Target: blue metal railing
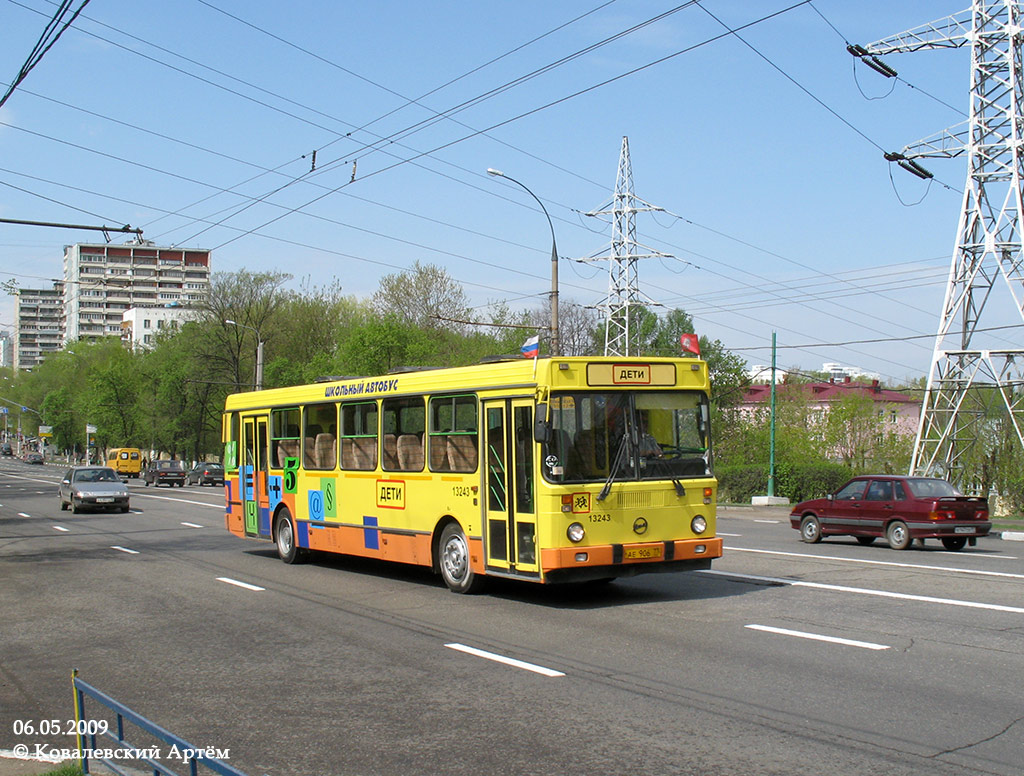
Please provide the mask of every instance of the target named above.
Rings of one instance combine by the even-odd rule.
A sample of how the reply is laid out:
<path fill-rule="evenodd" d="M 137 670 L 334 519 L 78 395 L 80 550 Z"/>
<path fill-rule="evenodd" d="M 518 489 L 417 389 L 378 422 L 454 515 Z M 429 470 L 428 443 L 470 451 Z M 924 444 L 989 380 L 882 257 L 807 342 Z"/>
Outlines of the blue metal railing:
<path fill-rule="evenodd" d="M 223 752 L 211 747 L 198 747 L 173 734 L 78 678 L 78 670 L 72 670 L 77 742 L 77 758 L 84 774 L 91 774 L 90 761 L 98 762 L 120 776 L 136 776 L 139 767 L 151 767 L 153 776 L 182 776 L 186 772 L 191 776 L 199 776 L 199 767 L 219 776 L 247 776 L 221 759 Z M 113 731 L 106 720 L 88 720 L 83 707 L 87 696 L 115 713 L 116 719 Z M 125 737 L 125 724 L 134 726 L 168 746 L 133 746 Z M 187 772 L 175 771 L 160 760 L 180 761 L 182 768 L 187 767 Z M 132 771 L 125 770 L 118 762 L 133 763 Z"/>

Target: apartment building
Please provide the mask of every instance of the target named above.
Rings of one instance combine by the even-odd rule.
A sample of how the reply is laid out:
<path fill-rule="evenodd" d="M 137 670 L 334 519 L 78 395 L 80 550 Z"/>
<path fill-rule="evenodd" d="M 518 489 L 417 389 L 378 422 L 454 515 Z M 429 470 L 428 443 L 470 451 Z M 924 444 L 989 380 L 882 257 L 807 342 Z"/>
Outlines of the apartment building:
<path fill-rule="evenodd" d="M 15 369 L 30 369 L 39 363 L 47 354 L 61 349 L 63 345 L 63 308 L 64 284 L 57 280 L 50 289 L 34 289 L 22 288 L 17 290 L 15 305 L 15 338 L 13 350 L 14 364 Z"/>
<path fill-rule="evenodd" d="M 148 349 L 154 347 L 158 335 L 178 328 L 187 321 L 196 319 L 196 310 L 185 307 L 167 307 L 161 308 L 139 307 L 124 312 L 121 328 L 121 338 L 131 350 Z"/>
<path fill-rule="evenodd" d="M 10 332 L 4 331 L 0 331 L 0 367 L 12 368 L 14 364 L 14 337 Z"/>
<path fill-rule="evenodd" d="M 64 247 L 64 342 L 103 336 L 123 336 L 122 324 L 125 311 L 134 308 L 177 308 L 182 311 L 201 302 L 208 295 L 210 279 L 210 251 L 161 248 L 149 241 L 124 245 L 80 244 Z"/>

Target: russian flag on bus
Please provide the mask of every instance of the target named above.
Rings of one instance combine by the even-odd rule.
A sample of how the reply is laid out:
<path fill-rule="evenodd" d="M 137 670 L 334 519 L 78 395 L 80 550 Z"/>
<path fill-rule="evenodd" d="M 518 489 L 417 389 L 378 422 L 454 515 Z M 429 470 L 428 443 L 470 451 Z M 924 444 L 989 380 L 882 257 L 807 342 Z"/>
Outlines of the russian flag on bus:
<path fill-rule="evenodd" d="M 540 344 L 539 346 L 539 335 L 535 335 L 527 339 L 522 345 L 521 350 L 523 357 L 530 358 L 537 358 L 539 355 Z"/>

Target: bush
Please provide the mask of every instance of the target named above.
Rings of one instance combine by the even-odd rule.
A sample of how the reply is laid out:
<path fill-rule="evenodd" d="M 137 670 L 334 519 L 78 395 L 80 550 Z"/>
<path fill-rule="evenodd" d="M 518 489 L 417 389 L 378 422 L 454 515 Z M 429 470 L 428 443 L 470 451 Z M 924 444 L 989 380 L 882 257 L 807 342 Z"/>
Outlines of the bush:
<path fill-rule="evenodd" d="M 824 496 L 835 491 L 845 483 L 853 474 L 849 468 L 841 464 L 826 462 L 788 466 L 784 464 L 779 466 L 776 473 L 776 490 L 778 494 L 786 497 L 795 503 Z"/>
<path fill-rule="evenodd" d="M 851 470 L 842 464 L 820 462 L 811 464 L 781 464 L 776 467 L 775 495 L 787 498 L 793 503 L 823 496 L 836 490 L 852 476 Z M 719 503 L 749 503 L 752 497 L 767 494 L 768 467 L 763 465 L 735 465 L 718 467 L 715 472 L 719 483 Z"/>
<path fill-rule="evenodd" d="M 766 491 L 768 474 L 767 467 L 762 465 L 734 465 L 717 467 L 715 472 L 719 483 L 719 491 L 718 496 L 719 502 L 732 503 L 749 503 L 752 497 L 756 495 L 764 495 Z"/>

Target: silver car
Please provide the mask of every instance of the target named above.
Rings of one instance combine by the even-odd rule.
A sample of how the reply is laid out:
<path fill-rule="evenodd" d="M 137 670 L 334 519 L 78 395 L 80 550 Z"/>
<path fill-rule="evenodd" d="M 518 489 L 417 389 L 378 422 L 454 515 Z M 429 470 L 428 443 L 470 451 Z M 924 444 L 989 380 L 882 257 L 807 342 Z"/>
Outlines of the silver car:
<path fill-rule="evenodd" d="M 84 466 L 72 468 L 66 471 L 59 485 L 60 508 L 65 511 L 70 506 L 75 514 L 85 509 L 118 511 L 125 513 L 129 511 L 129 496 L 127 487 L 112 468 L 99 466 Z"/>

